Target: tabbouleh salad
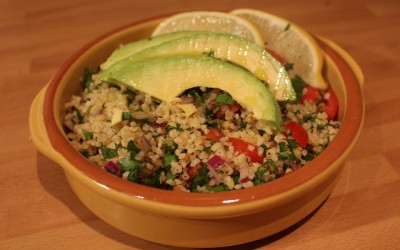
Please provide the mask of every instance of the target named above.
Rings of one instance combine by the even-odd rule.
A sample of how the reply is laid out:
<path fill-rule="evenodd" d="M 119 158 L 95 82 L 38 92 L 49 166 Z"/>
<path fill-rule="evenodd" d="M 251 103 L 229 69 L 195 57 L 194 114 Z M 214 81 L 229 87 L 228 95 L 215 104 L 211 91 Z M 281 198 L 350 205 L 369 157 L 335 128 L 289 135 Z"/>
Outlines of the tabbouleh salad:
<path fill-rule="evenodd" d="M 172 103 L 160 102 L 145 94 L 136 92 L 124 86 L 116 86 L 99 80 L 100 72 L 92 72 L 86 71 L 82 81 L 84 86 L 82 92 L 74 96 L 65 104 L 66 112 L 63 123 L 68 138 L 73 146 L 90 161 L 107 171 L 126 180 L 162 189 L 170 189 L 194 192 L 214 192 L 247 188 L 269 182 L 297 170 L 316 157 L 333 139 L 339 130 L 339 123 L 335 118 L 337 110 L 332 110 L 329 105 L 330 96 L 335 94 L 331 91 L 320 91 L 304 83 L 300 76 L 296 76 L 291 80 L 299 98 L 294 102 L 280 103 L 284 122 L 284 129 L 280 132 L 274 131 L 269 127 L 253 118 L 252 114 L 243 109 L 228 93 L 216 89 L 194 88 L 183 93 L 177 101 Z"/>

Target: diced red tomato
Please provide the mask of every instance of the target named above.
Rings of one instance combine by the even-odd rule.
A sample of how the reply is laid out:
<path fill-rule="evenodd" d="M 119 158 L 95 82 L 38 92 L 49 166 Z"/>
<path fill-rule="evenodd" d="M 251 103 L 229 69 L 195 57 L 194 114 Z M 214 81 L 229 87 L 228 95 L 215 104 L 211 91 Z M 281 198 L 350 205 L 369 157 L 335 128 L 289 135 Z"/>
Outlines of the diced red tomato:
<path fill-rule="evenodd" d="M 228 141 L 231 142 L 234 148 L 234 152 L 235 151 L 241 154 L 242 153 L 249 157 L 252 163 L 253 162 L 262 163 L 264 159 L 264 156 L 260 155 L 258 155 L 258 147 L 241 139 L 237 138 L 229 138 Z M 249 148 L 249 147 L 253 148 L 251 151 Z"/>
<path fill-rule="evenodd" d="M 230 111 L 234 113 L 238 112 L 241 108 L 241 107 L 242 106 L 235 101 L 234 102 L 232 105 L 228 105 L 226 104 L 218 106 L 215 113 L 214 114 L 216 118 L 221 119 L 225 117 L 225 111 L 223 111 L 227 109 Z M 212 106 L 213 109 L 215 107 L 216 99 L 214 99 L 210 101 L 210 105 Z"/>
<path fill-rule="evenodd" d="M 338 100 L 336 95 L 332 89 L 330 88 L 329 87 L 327 91 L 329 94 L 329 98 L 326 100 L 325 101 L 323 107 L 322 105 L 323 110 L 327 113 L 328 117 L 328 120 L 331 120 L 335 118 L 338 112 Z"/>
<path fill-rule="evenodd" d="M 139 179 L 150 178 L 152 175 L 154 171 L 154 169 L 149 169 L 148 172 L 138 172 L 136 176 Z"/>
<path fill-rule="evenodd" d="M 275 51 L 271 49 L 267 48 L 265 49 L 277 60 L 283 65 L 285 65 L 287 62 L 284 58 Z"/>
<path fill-rule="evenodd" d="M 193 167 L 188 166 L 187 169 L 187 173 L 190 177 L 188 181 L 188 182 L 192 182 L 195 176 L 199 174 L 198 170 L 201 168 L 201 164 L 198 164 Z"/>
<path fill-rule="evenodd" d="M 223 132 L 215 128 L 210 128 L 208 133 L 206 134 L 205 135 L 206 139 L 207 139 L 217 142 L 223 137 L 226 136 L 222 133 Z"/>
<path fill-rule="evenodd" d="M 305 147 L 308 143 L 308 136 L 306 131 L 299 123 L 292 121 L 290 121 L 284 125 L 284 129 L 291 132 L 291 136 L 295 139 L 297 144 L 302 147 Z"/>
<path fill-rule="evenodd" d="M 239 104 L 235 101 L 234 102 L 232 105 L 227 105 L 230 111 L 234 113 L 238 112 L 241 108 L 241 105 Z"/>
<path fill-rule="evenodd" d="M 310 85 L 308 85 L 306 86 L 306 90 L 303 94 L 301 98 L 300 103 L 304 103 L 304 101 L 313 102 L 314 102 L 318 99 L 319 95 L 319 89 L 315 88 Z"/>

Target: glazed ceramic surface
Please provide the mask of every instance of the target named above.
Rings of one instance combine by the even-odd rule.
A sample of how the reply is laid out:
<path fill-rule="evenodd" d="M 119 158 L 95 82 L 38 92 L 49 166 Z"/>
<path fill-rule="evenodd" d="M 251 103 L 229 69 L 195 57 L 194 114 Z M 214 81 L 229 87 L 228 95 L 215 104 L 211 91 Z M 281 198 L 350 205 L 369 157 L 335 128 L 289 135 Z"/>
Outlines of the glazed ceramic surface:
<path fill-rule="evenodd" d="M 111 52 L 121 44 L 148 37 L 161 19 L 152 19 L 120 28 L 93 41 L 72 55 L 37 96 L 31 106 L 30 125 L 32 139 L 38 150 L 59 164 L 63 169 L 71 187 L 82 202 L 94 213 L 108 223 L 125 232 L 147 240 L 163 244 L 187 247 L 217 247 L 239 244 L 259 239 L 276 233 L 298 222 L 318 207 L 330 194 L 338 178 L 346 157 L 350 152 L 356 142 L 361 129 L 364 115 L 364 107 L 362 91 L 363 76 L 358 66 L 348 54 L 329 40 L 318 38 L 318 42 L 325 55 L 324 75 L 335 91 L 339 100 L 339 116 L 342 126 L 337 136 L 331 144 L 320 156 L 298 171 L 269 183 L 248 189 L 210 194 L 198 194 L 161 190 L 126 181 L 105 172 L 88 161 L 70 145 L 63 131 L 60 118 L 63 113 L 63 103 L 80 88 L 79 81 L 84 68 L 95 68 L 106 59 Z"/>

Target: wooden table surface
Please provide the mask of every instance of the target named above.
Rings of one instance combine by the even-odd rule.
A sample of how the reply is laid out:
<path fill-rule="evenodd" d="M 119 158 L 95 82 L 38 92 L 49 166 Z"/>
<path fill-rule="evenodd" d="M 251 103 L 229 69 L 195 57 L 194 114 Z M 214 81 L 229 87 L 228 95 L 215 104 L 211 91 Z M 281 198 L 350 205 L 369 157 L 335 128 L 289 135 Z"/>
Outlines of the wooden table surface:
<path fill-rule="evenodd" d="M 34 97 L 67 58 L 75 51 L 89 41 L 102 34 L 119 26 L 141 19 L 172 12 L 192 10 L 227 10 L 242 7 L 257 8 L 282 16 L 299 24 L 311 32 L 331 39 L 348 51 L 360 65 L 365 75 L 365 90 L 366 113 L 365 125 L 358 143 L 346 162 L 343 173 L 331 196 L 320 209 L 300 223 L 276 235 L 236 248 L 245 249 L 261 248 L 282 249 L 400 249 L 400 63 L 400 0 L 363 1 L 335 0 L 282 1 L 222 0 L 215 1 L 151 0 L 140 1 L 118 0 L 67 0 L 63 1 L 41 0 L 1 0 L 0 5 L 0 116 L 0 157 L 1 161 L 0 182 L 0 249 L 172 249 L 171 247 L 154 244 L 120 232 L 99 219 L 78 200 L 69 187 L 60 167 L 37 151 L 30 139 L 28 124 L 29 107 Z"/>

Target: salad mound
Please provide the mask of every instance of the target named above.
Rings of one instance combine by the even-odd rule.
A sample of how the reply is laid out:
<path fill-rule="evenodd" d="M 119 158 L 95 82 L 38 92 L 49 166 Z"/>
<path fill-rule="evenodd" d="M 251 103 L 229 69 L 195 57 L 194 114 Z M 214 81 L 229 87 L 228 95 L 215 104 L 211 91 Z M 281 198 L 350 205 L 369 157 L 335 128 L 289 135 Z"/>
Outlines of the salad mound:
<path fill-rule="evenodd" d="M 248 188 L 269 182 L 298 170 L 316 157 L 331 143 L 340 128 L 340 124 L 337 120 L 338 102 L 333 89 L 318 89 L 305 82 L 295 71 L 292 63 L 282 60 L 277 52 L 267 50 L 242 38 L 221 33 L 209 32 L 180 31 L 134 42 L 118 48 L 100 68 L 93 71 L 85 70 L 82 80 L 82 90 L 65 103 L 64 130 L 72 145 L 86 158 L 109 173 L 130 181 L 158 188 L 189 192 L 215 192 Z"/>

